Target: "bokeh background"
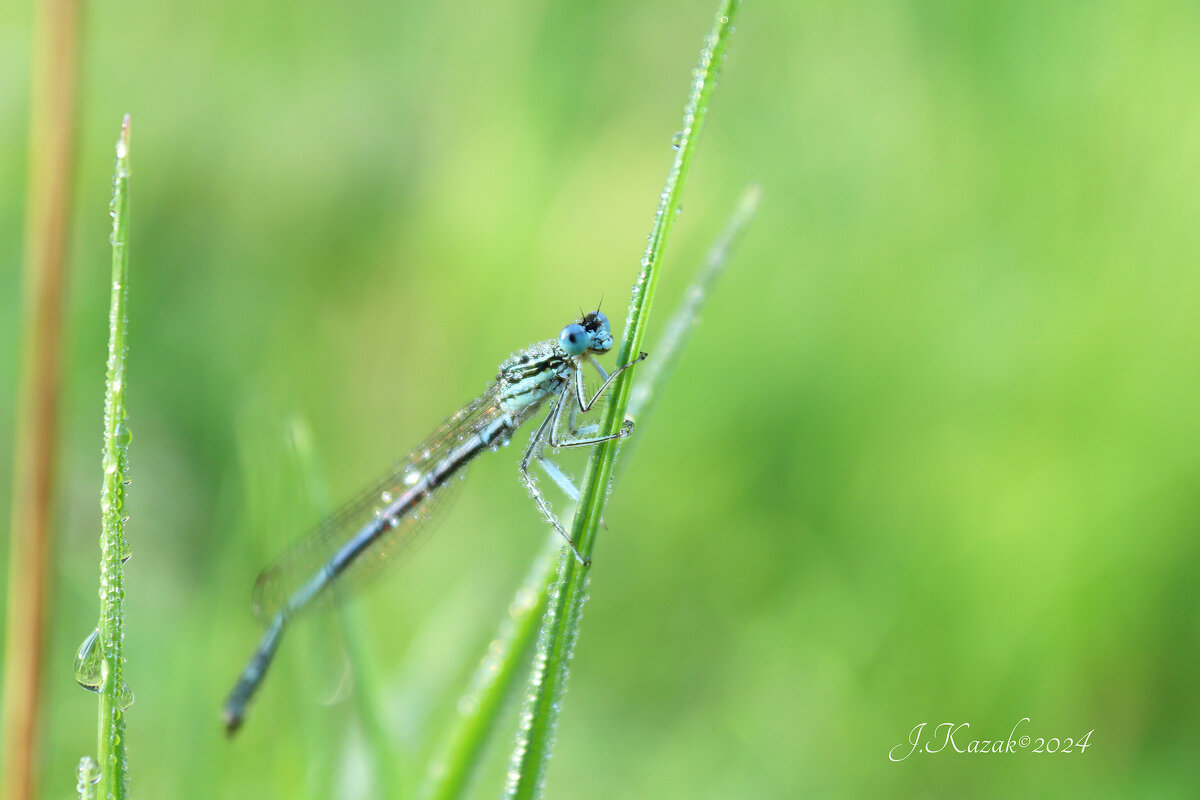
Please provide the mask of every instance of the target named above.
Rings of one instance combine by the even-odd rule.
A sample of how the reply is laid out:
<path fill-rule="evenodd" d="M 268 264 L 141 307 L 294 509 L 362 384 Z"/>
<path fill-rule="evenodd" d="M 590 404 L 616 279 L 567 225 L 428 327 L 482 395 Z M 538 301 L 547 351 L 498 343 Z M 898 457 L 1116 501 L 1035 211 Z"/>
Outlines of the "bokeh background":
<path fill-rule="evenodd" d="M 698 153 L 655 309 L 659 328 L 746 184 L 759 181 L 766 199 L 628 459 L 608 509 L 547 786 L 552 797 L 1193 796 L 1197 792 L 1200 528 L 1200 270 L 1200 10 L 1193 3 L 817 3 L 747 2 Z M 371 796 L 362 740 L 343 692 L 336 619 L 316 617 L 289 639 L 242 736 L 223 739 L 218 706 L 259 634 L 247 607 L 255 573 L 315 519 L 289 433 L 307 427 L 334 500 L 350 496 L 486 383 L 501 359 L 601 300 L 619 322 L 665 175 L 692 67 L 715 5 L 709 0 L 585 3 L 176 3 L 97 1 L 86 10 L 72 251 L 42 775 L 46 796 L 68 796 L 79 756 L 95 752 L 95 698 L 73 684 L 71 658 L 96 619 L 99 454 L 108 292 L 108 203 L 112 150 L 123 112 L 134 117 L 129 412 L 133 438 L 127 636 L 131 786 L 142 798 Z M 479 462 L 437 537 L 357 602 L 385 688 L 382 714 L 410 777 L 441 733 L 463 683 L 545 535 L 509 450 Z M 29 98 L 30 8 L 9 2 L 0 16 L 0 453 L 11 452 Z M 1003 738 L 1022 717 L 1031 736 L 1091 738 L 1086 754 L 920 755 L 892 764 L 887 755 L 918 723 L 968 722 L 975 738 Z M 482 798 L 498 793 L 516 716 L 512 706 L 473 789 Z M 0 516 L 7 525 L 12 463 L 0 457 Z"/>

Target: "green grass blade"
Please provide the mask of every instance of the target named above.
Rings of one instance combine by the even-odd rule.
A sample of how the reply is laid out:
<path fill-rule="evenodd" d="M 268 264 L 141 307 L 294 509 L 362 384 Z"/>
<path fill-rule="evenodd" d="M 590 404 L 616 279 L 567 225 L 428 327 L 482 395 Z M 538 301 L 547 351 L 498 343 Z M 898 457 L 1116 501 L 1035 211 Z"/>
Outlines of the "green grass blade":
<path fill-rule="evenodd" d="M 561 537 L 553 531 L 542 552 L 536 557 L 525 580 L 509 605 L 507 612 L 471 680 L 469 688 L 458 704 L 459 713 L 445 744 L 431 764 L 425 786 L 419 796 L 428 800 L 452 800 L 463 796 L 471 776 L 482 755 L 486 742 L 495 729 L 505 697 L 515 681 L 533 643 L 540 619 L 546 606 L 547 588 L 556 575 L 558 561 L 563 552 Z"/>
<path fill-rule="evenodd" d="M 627 416 L 641 423 L 654 399 L 654 393 L 661 388 L 678 359 L 687 335 L 698 322 L 701 309 L 715 280 L 724 268 L 736 244 L 757 211 L 762 195 L 760 187 L 752 186 L 744 191 L 733 213 L 718 237 L 710 248 L 698 273 L 685 292 L 682 300 L 656 342 L 653 357 L 641 365 L 630 395 Z M 632 438 L 625 448 L 628 457 L 629 444 L 636 442 L 638 438 Z"/>
<path fill-rule="evenodd" d="M 124 678 L 124 611 L 123 560 L 128 554 L 125 536 L 123 509 L 128 470 L 128 447 L 130 436 L 125 413 L 129 207 L 129 118 L 126 114 L 116 149 L 113 198 L 110 207 L 113 223 L 111 238 L 112 252 L 112 284 L 109 323 L 109 346 L 106 382 L 103 462 L 101 560 L 101 607 L 99 631 L 102 682 L 99 701 L 98 757 L 101 773 L 101 797 L 122 800 L 127 796 L 128 767 L 127 763 L 124 709 L 130 703 Z"/>
<path fill-rule="evenodd" d="M 384 707 L 380 676 L 368 644 L 360 609 L 339 602 L 336 607 L 353 683 L 353 697 L 356 714 L 368 747 L 370 764 L 376 779 L 376 797 L 389 799 L 409 796 L 404 790 L 399 758 L 388 737 L 388 732 L 381 713 Z"/>
<path fill-rule="evenodd" d="M 505 797 L 519 799 L 539 797 L 551 751 L 557 718 L 586 591 L 587 569 L 573 559 L 564 557 L 558 583 L 551 594 L 541 631 L 505 789 Z M 649 313 L 661 271 L 661 261 L 681 203 L 682 192 L 732 29 L 739 1 L 723 0 L 694 72 L 691 92 L 684 114 L 682 131 L 676 136 L 677 152 L 660 199 L 652 232 L 634 289 L 617 363 L 626 363 L 639 352 L 647 329 Z M 589 461 L 580 502 L 573 521 L 572 538 L 584 558 L 590 558 L 614 466 L 618 442 L 612 440 L 596 447 Z M 629 371 L 624 372 L 616 380 L 601 432 L 615 433 L 624 419 L 630 397 Z"/>
<path fill-rule="evenodd" d="M 551 583 L 557 574 L 557 557 L 564 555 L 560 536 L 554 532 L 548 539 L 545 549 L 535 560 L 525 581 L 514 598 L 471 682 L 470 688 L 459 704 L 459 714 L 440 754 L 432 763 L 422 797 L 428 800 L 455 800 L 463 795 L 472 772 L 479 761 L 488 738 L 494 728 L 505 698 L 534 639 Z M 633 388 L 628 411 L 629 417 L 639 419 L 650 409 L 661 383 L 678 357 L 687 336 L 698 321 L 700 309 L 714 280 L 724 267 L 736 243 L 756 211 L 761 195 L 758 187 L 751 187 L 743 195 L 733 215 L 712 247 L 657 344 L 651 369 L 644 369 Z M 622 464 L 628 463 L 628 450 Z"/>
<path fill-rule="evenodd" d="M 368 747 L 370 760 L 377 782 L 376 797 L 393 798 L 402 796 L 402 783 L 395 752 L 390 742 L 380 711 L 383 707 L 381 683 L 367 641 L 360 616 L 350 604 L 336 603 L 335 607 L 351 673 L 356 714 Z M 293 418 L 289 427 L 294 450 L 310 500 L 319 517 L 323 517 L 333 511 L 326 481 L 321 470 L 309 426 L 301 418 Z"/>

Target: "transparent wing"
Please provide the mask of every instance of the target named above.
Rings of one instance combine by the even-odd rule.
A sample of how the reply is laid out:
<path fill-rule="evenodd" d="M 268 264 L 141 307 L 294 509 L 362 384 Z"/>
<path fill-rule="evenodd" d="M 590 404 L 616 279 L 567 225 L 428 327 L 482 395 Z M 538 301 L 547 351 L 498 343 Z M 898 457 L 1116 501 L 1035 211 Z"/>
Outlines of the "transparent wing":
<path fill-rule="evenodd" d="M 383 528 L 377 537 L 332 578 L 330 584 L 314 594 L 314 599 L 346 596 L 357 591 L 399 560 L 421 534 L 434 528 L 447 499 L 464 474 L 461 468 L 452 477 L 398 514 L 385 518 L 388 506 L 419 482 L 432 469 L 502 414 L 493 386 L 481 396 L 449 418 L 405 458 L 398 462 L 367 489 L 324 520 L 306 537 L 281 556 L 259 575 L 254 588 L 253 611 L 261 621 L 268 621 L 317 576 L 356 537 L 371 525 Z"/>

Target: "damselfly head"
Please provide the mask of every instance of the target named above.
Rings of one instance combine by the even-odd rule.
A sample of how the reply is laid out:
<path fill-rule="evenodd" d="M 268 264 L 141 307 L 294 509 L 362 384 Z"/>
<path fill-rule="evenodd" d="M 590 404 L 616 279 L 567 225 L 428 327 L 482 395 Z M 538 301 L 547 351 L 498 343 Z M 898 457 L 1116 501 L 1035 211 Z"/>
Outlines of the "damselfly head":
<path fill-rule="evenodd" d="M 611 349 L 614 342 L 607 319 L 600 311 L 586 313 L 578 323 L 572 323 L 564 327 L 560 333 L 559 344 L 569 356 L 581 356 L 590 350 L 596 353 L 604 353 Z"/>

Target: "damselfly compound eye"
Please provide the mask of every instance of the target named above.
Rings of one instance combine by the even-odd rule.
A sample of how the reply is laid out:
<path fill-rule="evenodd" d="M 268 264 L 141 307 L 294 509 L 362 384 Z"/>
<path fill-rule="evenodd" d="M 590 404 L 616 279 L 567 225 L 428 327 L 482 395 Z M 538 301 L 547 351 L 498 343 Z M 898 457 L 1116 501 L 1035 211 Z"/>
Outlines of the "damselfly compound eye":
<path fill-rule="evenodd" d="M 569 355 L 574 356 L 582 355 L 588 349 L 591 339 L 584 327 L 576 322 L 564 327 L 559 336 L 559 342 L 564 351 Z"/>

